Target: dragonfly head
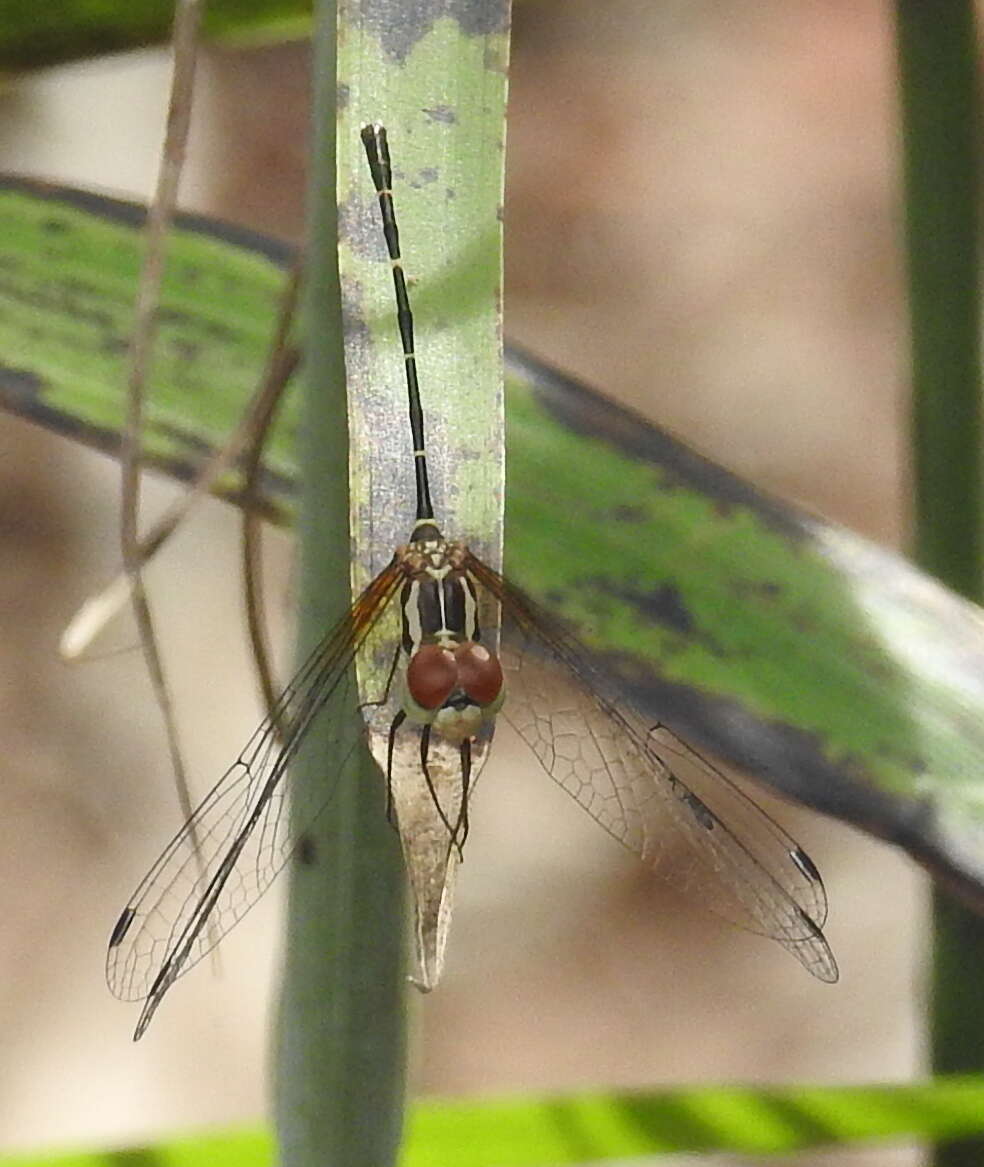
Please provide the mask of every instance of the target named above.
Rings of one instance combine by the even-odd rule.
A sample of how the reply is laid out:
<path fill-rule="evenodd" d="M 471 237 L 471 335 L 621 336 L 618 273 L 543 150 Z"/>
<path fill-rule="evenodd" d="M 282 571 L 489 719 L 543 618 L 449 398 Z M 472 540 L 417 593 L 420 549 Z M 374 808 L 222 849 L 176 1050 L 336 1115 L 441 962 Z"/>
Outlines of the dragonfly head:
<path fill-rule="evenodd" d="M 467 640 L 450 646 L 433 643 L 422 645 L 411 657 L 406 670 L 403 707 L 408 719 L 418 724 L 429 724 L 446 739 L 459 742 L 472 737 L 483 723 L 494 718 L 502 705 L 505 694 L 503 672 L 498 657 L 482 644 Z"/>

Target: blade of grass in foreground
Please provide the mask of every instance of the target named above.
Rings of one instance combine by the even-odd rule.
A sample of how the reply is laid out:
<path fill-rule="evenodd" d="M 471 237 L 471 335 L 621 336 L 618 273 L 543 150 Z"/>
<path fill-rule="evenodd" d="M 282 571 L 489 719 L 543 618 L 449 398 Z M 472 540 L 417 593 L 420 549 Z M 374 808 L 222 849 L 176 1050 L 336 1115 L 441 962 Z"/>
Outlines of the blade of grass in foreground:
<path fill-rule="evenodd" d="M 981 385 L 979 265 L 980 141 L 979 46 L 974 4 L 968 0 L 933 10 L 913 0 L 900 0 L 896 7 L 902 107 L 913 380 L 911 435 L 915 555 L 920 564 L 957 592 L 979 600 L 984 579 L 984 523 L 981 472 Z M 939 888 L 934 899 L 935 934 L 931 1012 L 932 1065 L 940 1072 L 979 1070 L 984 1058 L 984 1013 L 980 1006 L 980 973 L 984 963 L 984 922 Z M 953 1167 L 979 1164 L 984 1156 L 984 1137 L 936 1148 L 935 1162 Z"/>
<path fill-rule="evenodd" d="M 384 243 L 359 134 L 369 121 L 386 124 L 396 159 L 405 265 L 415 287 L 416 344 L 432 453 L 431 485 L 442 523 L 467 535 L 495 563 L 500 557 L 502 524 L 501 218 L 508 0 L 486 0 L 480 11 L 437 17 L 411 4 L 359 0 L 326 1 L 317 8 L 315 140 L 307 320 L 306 407 L 302 435 L 302 644 L 309 649 L 407 538 L 414 515 L 402 355 L 396 336 L 389 264 L 377 262 Z M 333 814 L 321 816 L 312 833 L 314 862 L 293 869 L 278 1085 L 278 1131 L 284 1167 L 381 1167 L 394 1161 L 400 1139 L 403 1072 L 403 873 L 384 809 L 385 783 L 361 749 L 341 777 L 333 773 L 332 743 L 317 738 L 302 753 L 294 785 L 334 782 Z M 405 866 L 417 920 L 417 965 L 439 976 L 454 873 L 441 830 L 402 833 Z M 392 790 L 398 822 L 404 819 L 398 766 Z M 377 760 L 386 758 L 386 737 L 374 742 Z"/>
<path fill-rule="evenodd" d="M 580 1167 L 586 1162 L 618 1161 L 673 1152 L 727 1152 L 754 1155 L 786 1154 L 821 1147 L 870 1145 L 949 1138 L 980 1131 L 984 1123 L 984 1078 L 954 1077 L 922 1084 L 775 1088 L 709 1087 L 640 1092 L 482 1100 L 426 1100 L 412 1104 L 402 1167 Z M 28 1155 L 0 1158 L 0 1167 L 167 1167 L 269 1167 L 273 1149 L 269 1134 L 258 1131 L 185 1138 L 143 1150 L 54 1156 Z"/>

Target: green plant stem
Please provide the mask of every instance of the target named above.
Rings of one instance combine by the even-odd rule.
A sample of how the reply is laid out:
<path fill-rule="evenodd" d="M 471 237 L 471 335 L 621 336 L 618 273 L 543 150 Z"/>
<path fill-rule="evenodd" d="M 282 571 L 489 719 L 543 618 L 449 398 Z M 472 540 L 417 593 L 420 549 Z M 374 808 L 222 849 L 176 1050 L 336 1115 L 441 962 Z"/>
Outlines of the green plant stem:
<path fill-rule="evenodd" d="M 898 0 L 897 17 L 903 121 L 913 364 L 912 445 L 915 555 L 920 563 L 957 591 L 979 600 L 982 578 L 980 320 L 978 203 L 979 93 L 975 15 L 972 0 L 932 3 L 925 0 Z M 930 1034 L 933 1069 L 936 1073 L 979 1070 L 984 1062 L 984 1012 L 980 1005 L 980 980 L 984 967 L 984 921 L 938 891 L 934 899 L 934 947 Z M 984 1140 L 972 1139 L 938 1146 L 936 1162 L 947 1167 L 984 1162 Z"/>
<path fill-rule="evenodd" d="M 980 481 L 980 302 L 977 265 L 978 225 L 978 120 L 977 45 L 972 2 L 932 4 L 923 0 L 901 0 L 898 19 L 903 102 L 907 223 L 908 227 L 913 371 L 913 437 L 914 548 L 917 559 L 954 589 L 971 598 L 979 599 L 982 575 L 982 525 Z"/>
<path fill-rule="evenodd" d="M 308 834 L 310 863 L 294 863 L 290 892 L 286 961 L 280 1022 L 277 1092 L 277 1121 L 281 1167 L 385 1167 L 395 1161 L 401 1132 L 404 1070 L 403 955 L 405 933 L 402 870 L 397 839 L 385 818 L 382 780 L 361 744 L 339 774 L 339 738 L 328 733 L 336 719 L 321 718 L 296 766 L 294 784 L 297 803 L 318 804 L 330 782 L 334 791 L 330 807 Z M 300 456 L 302 484 L 301 531 L 302 564 L 300 659 L 351 603 L 345 378 L 337 256 L 335 12 L 334 0 L 320 0 L 315 43 L 315 121 L 311 197 L 311 242 L 306 299 L 307 368 Z M 359 713 L 352 703 L 353 735 Z"/>

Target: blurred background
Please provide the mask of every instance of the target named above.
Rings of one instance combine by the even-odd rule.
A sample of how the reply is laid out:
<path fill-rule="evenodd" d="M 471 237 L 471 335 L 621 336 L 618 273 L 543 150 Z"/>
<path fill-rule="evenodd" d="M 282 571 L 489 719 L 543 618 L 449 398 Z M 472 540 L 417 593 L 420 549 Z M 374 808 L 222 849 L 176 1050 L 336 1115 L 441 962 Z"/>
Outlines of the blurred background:
<path fill-rule="evenodd" d="M 525 0 L 515 12 L 506 209 L 506 336 L 633 408 L 758 484 L 890 545 L 904 540 L 906 337 L 900 247 L 897 108 L 889 6 L 869 0 L 606 0 Z M 0 1048 L 17 1073 L 0 1077 L 0 1149 L 123 1145 L 176 1131 L 240 1123 L 262 1117 L 281 887 L 222 943 L 220 970 L 202 966 L 173 991 L 144 1041 L 129 1043 L 137 1011 L 111 999 L 102 979 L 106 937 L 122 903 L 180 820 L 159 720 L 138 651 L 71 668 L 56 659 L 57 636 L 82 600 L 118 568 L 116 464 L 0 416 L 0 671 L 4 809 L 0 822 Z M 920 996 L 926 884 L 904 857 L 844 826 L 761 796 L 822 866 L 832 903 L 828 935 L 842 965 L 840 986 L 818 985 L 778 948 L 683 908 L 553 787 L 505 728 L 478 792 L 444 984 L 427 1000 L 414 999 L 413 1091 L 485 1093 L 710 1081 L 876 1081 L 908 1079 L 921 1066 Z M 309 48 L 301 42 L 247 51 L 205 51 L 182 205 L 296 241 L 303 235 Z M 261 715 L 242 625 L 236 513 L 211 502 L 183 530 L 148 574 L 192 774 L 199 794 L 223 771 Z M 169 65 L 165 51 L 141 51 L 4 80 L 0 93 L 0 168 L 145 199 L 154 185 Z M 292 540 L 272 532 L 265 546 L 269 601 L 283 668 L 289 664 Z M 810 1167 L 917 1164 L 915 1149 L 800 1155 Z M 152 478 L 145 493 L 148 520 L 174 496 L 174 486 Z"/>

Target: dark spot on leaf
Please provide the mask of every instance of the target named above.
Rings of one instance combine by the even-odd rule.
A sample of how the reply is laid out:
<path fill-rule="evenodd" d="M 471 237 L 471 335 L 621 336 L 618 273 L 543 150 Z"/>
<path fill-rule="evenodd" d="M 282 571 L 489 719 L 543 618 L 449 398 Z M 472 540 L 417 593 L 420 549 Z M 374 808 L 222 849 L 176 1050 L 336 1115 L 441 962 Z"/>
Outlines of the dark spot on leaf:
<path fill-rule="evenodd" d="M 311 866 L 315 863 L 317 855 L 317 847 L 313 838 L 310 834 L 306 833 L 300 836 L 297 844 L 296 853 L 298 862 L 303 866 Z"/>
<path fill-rule="evenodd" d="M 901 767 L 916 776 L 926 775 L 931 771 L 926 758 L 917 754 L 908 743 L 884 740 L 875 746 L 878 754 L 893 764 Z"/>
<path fill-rule="evenodd" d="M 646 521 L 649 517 L 647 511 L 643 508 L 639 506 L 627 505 L 617 505 L 608 512 L 608 517 L 618 522 L 631 523 L 641 523 Z"/>
<path fill-rule="evenodd" d="M 404 62 L 418 42 L 431 31 L 438 20 L 449 17 L 456 21 L 465 35 L 477 37 L 506 32 L 508 27 L 508 6 L 499 0 L 370 0 L 362 0 L 354 20 L 361 28 L 374 34 L 387 54 L 398 62 Z"/>
<path fill-rule="evenodd" d="M 754 601 L 758 600 L 769 601 L 775 600 L 783 594 L 783 588 L 781 584 L 775 581 L 767 580 L 741 579 L 732 579 L 728 581 L 728 585 L 733 594 L 741 601 Z"/>
<path fill-rule="evenodd" d="M 357 256 L 382 263 L 388 259 L 379 213 L 378 204 L 374 196 L 364 200 L 354 194 L 338 204 L 339 237 L 347 241 Z"/>
<path fill-rule="evenodd" d="M 126 353 L 129 347 L 128 341 L 123 337 L 111 335 L 107 335 L 100 341 L 99 350 L 113 356 L 120 356 Z"/>
<path fill-rule="evenodd" d="M 7 366 L 0 366 L 0 383 L 3 387 L 5 396 L 22 400 L 30 400 L 40 396 L 44 387 L 44 383 L 38 375 L 32 370 Z"/>
<path fill-rule="evenodd" d="M 201 464 L 214 454 L 214 446 L 209 442 L 190 429 L 172 422 L 151 421 L 148 429 L 167 438 L 182 449 L 176 455 L 197 464 Z"/>
<path fill-rule="evenodd" d="M 451 125 L 457 123 L 457 117 L 455 113 L 449 106 L 443 105 L 428 108 L 422 111 L 433 121 Z"/>
<path fill-rule="evenodd" d="M 657 586 L 650 590 L 644 590 L 627 587 L 612 587 L 610 580 L 591 581 L 602 591 L 628 602 L 643 616 L 663 626 L 689 637 L 696 633 L 696 624 L 678 588 L 674 585 L 666 583 Z"/>
<path fill-rule="evenodd" d="M 568 595 L 564 590 L 553 588 L 546 591 L 543 595 L 543 600 L 546 606 L 562 610 L 568 602 Z"/>
<path fill-rule="evenodd" d="M 201 346 L 195 341 L 183 336 L 176 336 L 170 339 L 169 349 L 181 362 L 192 363 L 201 357 Z"/>
<path fill-rule="evenodd" d="M 216 340 L 235 346 L 241 339 L 235 330 L 217 320 L 206 318 L 200 314 L 194 315 L 176 308 L 162 308 L 159 313 L 159 321 L 162 326 L 177 325 L 197 334 L 211 337 Z M 230 292 L 237 289 L 230 287 Z"/>
<path fill-rule="evenodd" d="M 342 289 L 342 317 L 344 333 L 347 338 L 347 344 L 355 351 L 367 351 L 371 344 L 371 333 L 364 317 L 362 290 L 359 282 L 347 278 Z"/>

